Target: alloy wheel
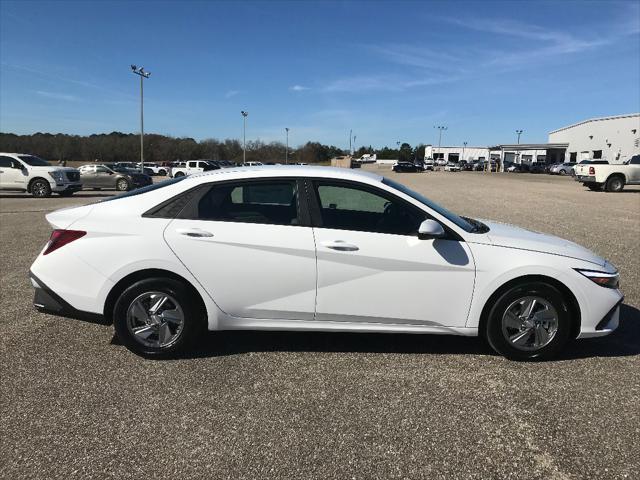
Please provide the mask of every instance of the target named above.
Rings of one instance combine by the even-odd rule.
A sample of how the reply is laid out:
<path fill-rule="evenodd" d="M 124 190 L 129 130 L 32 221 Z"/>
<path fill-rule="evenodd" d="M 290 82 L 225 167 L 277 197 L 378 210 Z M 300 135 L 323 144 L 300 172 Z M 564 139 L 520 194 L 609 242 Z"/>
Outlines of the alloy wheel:
<path fill-rule="evenodd" d="M 32 188 L 32 192 L 33 196 L 39 197 L 43 197 L 47 196 L 48 192 L 48 185 L 43 181 L 37 181 L 33 183 Z"/>
<path fill-rule="evenodd" d="M 516 300 L 508 306 L 502 318 L 502 333 L 511 346 L 521 351 L 533 351 L 541 349 L 550 344 L 554 338 L 558 330 L 559 321 L 557 312 L 553 305 L 543 298 L 535 296 L 526 296 Z"/>
<path fill-rule="evenodd" d="M 132 336 L 137 342 L 146 347 L 161 348 L 169 347 L 177 342 L 184 328 L 185 316 L 182 308 L 175 298 L 168 294 L 156 291 L 142 293 L 132 301 L 127 311 L 127 327 Z"/>

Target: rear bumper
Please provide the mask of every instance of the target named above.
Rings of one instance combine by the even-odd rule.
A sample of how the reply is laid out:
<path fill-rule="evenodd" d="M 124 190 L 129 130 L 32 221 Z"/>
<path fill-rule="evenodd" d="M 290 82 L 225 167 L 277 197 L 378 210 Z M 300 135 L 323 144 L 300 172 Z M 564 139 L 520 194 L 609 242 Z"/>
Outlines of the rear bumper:
<path fill-rule="evenodd" d="M 576 181 L 586 183 L 596 183 L 596 178 L 595 176 L 577 175 L 576 174 L 575 179 Z"/>
<path fill-rule="evenodd" d="M 108 324 L 104 316 L 99 314 L 77 310 L 47 286 L 37 277 L 31 271 L 29 275 L 33 286 L 35 290 L 33 303 L 36 310 L 40 312 L 63 317 L 81 320 L 93 323 Z"/>

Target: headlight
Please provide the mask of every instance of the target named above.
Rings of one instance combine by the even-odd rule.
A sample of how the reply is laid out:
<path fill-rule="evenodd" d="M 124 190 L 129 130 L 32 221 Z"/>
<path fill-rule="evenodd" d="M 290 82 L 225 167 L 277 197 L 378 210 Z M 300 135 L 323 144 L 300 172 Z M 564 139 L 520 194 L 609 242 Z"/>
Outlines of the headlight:
<path fill-rule="evenodd" d="M 595 283 L 603 287 L 615 289 L 619 287 L 619 272 L 611 273 L 603 272 L 577 269 L 575 270 Z"/>
<path fill-rule="evenodd" d="M 64 175 L 62 171 L 51 171 L 53 172 L 48 172 L 51 177 L 58 183 L 62 182 L 64 178 Z"/>

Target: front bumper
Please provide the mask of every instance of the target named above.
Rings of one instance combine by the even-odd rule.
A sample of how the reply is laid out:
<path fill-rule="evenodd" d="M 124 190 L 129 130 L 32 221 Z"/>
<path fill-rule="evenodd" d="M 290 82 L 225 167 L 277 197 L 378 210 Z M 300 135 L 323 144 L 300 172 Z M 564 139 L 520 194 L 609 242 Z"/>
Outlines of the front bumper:
<path fill-rule="evenodd" d="M 621 296 L 618 302 L 611 309 L 596 325 L 593 329 L 587 329 L 583 328 L 577 338 L 591 338 L 605 336 L 610 334 L 618 328 L 620 319 L 620 308 L 625 298 Z"/>
<path fill-rule="evenodd" d="M 81 320 L 93 323 L 106 324 L 108 323 L 103 315 L 78 310 L 72 306 L 49 288 L 38 278 L 31 272 L 29 272 L 31 282 L 35 290 L 33 304 L 37 311 L 53 315 Z"/>
<path fill-rule="evenodd" d="M 78 182 L 76 183 L 57 183 L 52 185 L 52 191 L 57 193 L 62 192 L 74 192 L 82 190 L 82 183 Z"/>

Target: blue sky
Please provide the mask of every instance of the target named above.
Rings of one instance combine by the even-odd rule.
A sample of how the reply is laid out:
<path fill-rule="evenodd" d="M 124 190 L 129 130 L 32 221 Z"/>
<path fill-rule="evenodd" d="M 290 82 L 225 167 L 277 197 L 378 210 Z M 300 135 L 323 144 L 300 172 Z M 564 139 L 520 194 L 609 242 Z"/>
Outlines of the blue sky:
<path fill-rule="evenodd" d="M 483 145 L 516 141 L 515 129 L 524 129 L 522 142 L 546 141 L 548 131 L 587 118 L 640 111 L 640 4 L 636 2 L 325 2 L 75 2 L 0 2 L 0 131 L 29 134 L 38 131 L 84 134 L 115 131 L 139 132 L 139 85 L 128 65 L 143 65 L 153 74 L 145 84 L 145 132 L 197 138 L 241 138 L 242 130 L 241 110 L 248 110 L 247 139 L 284 140 L 284 127 L 290 127 L 290 144 L 298 145 L 310 140 L 347 147 L 349 130 L 353 129 L 357 145 L 393 146 L 397 141 L 437 143 L 436 125 L 448 125 L 443 144 Z"/>

